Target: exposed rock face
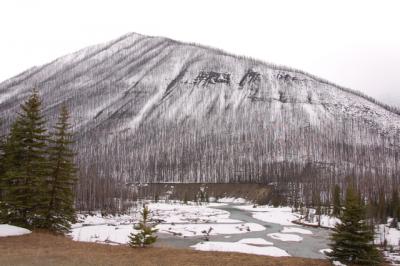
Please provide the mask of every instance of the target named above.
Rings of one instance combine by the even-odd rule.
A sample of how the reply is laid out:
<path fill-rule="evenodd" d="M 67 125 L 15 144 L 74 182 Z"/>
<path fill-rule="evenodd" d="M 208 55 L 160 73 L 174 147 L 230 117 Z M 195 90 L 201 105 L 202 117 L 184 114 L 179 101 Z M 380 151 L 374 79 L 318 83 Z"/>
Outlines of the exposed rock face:
<path fill-rule="evenodd" d="M 192 84 L 196 85 L 200 85 L 205 86 L 210 85 L 214 85 L 218 83 L 224 83 L 228 85 L 230 85 L 230 74 L 228 73 L 219 73 L 211 71 L 207 72 L 203 71 L 201 71 Z"/>
<path fill-rule="evenodd" d="M 300 71 L 275 66 L 254 60 L 233 56 L 219 50 L 177 42 L 169 39 L 129 34 L 111 42 L 86 48 L 39 67 L 35 67 L 15 77 L 0 84 L 0 114 L 5 121 L 2 131 L 10 124 L 20 104 L 34 87 L 38 88 L 44 100 L 45 113 L 50 119 L 49 123 L 54 123 L 60 105 L 65 102 L 71 110 L 75 126 L 82 182 L 89 186 L 91 178 L 103 180 L 108 184 L 144 181 L 157 182 L 164 181 L 187 182 L 259 182 L 266 183 L 300 178 L 310 180 L 327 180 L 326 185 L 351 174 L 362 180 L 397 180 L 400 122 L 400 116 L 395 110 L 360 95 Z"/>

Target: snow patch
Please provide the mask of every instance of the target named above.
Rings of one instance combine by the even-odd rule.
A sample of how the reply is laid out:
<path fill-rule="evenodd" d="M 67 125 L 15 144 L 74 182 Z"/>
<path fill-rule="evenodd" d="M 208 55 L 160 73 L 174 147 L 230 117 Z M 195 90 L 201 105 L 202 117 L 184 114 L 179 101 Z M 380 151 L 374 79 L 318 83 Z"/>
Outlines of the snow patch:
<path fill-rule="evenodd" d="M 132 129 L 136 129 L 142 121 L 146 116 L 155 106 L 162 98 L 165 92 L 165 89 L 160 88 L 144 105 L 137 115 L 134 118 L 127 126 L 128 128 Z"/>
<path fill-rule="evenodd" d="M 340 223 L 340 219 L 336 217 L 325 215 L 319 215 L 321 216 L 315 215 L 311 221 L 308 221 L 304 219 L 299 220 L 299 222 L 305 225 L 309 225 L 318 226 L 329 228 L 333 228 L 337 225 L 336 224 Z M 319 224 L 318 219 L 320 219 L 320 223 Z"/>
<path fill-rule="evenodd" d="M 268 208 L 268 211 L 264 212 L 265 211 L 256 210 L 256 211 L 252 213 L 253 218 L 266 222 L 274 223 L 282 225 L 296 225 L 291 222 L 298 219 L 299 215 L 295 213 L 292 213 L 290 208 Z"/>
<path fill-rule="evenodd" d="M 383 244 L 386 238 L 387 244 L 387 245 L 392 246 L 400 246 L 400 230 L 399 230 L 395 228 L 391 228 L 388 226 L 383 224 L 379 224 L 377 230 L 375 240 L 376 245 L 377 244 Z"/>
<path fill-rule="evenodd" d="M 284 250 L 280 249 L 276 247 L 258 247 L 240 243 L 220 242 L 202 242 L 192 246 L 190 246 L 196 250 L 205 251 L 212 251 L 231 252 L 235 252 L 252 254 L 278 257 L 291 256 Z"/>
<path fill-rule="evenodd" d="M 255 223 L 244 223 L 242 224 L 160 224 L 156 226 L 160 233 L 167 233 L 172 234 L 178 236 L 187 237 L 200 236 L 204 235 L 203 231 L 208 231 L 211 227 L 210 235 L 231 234 L 239 234 L 257 231 L 262 231 L 266 229 L 263 226 Z"/>
<path fill-rule="evenodd" d="M 338 261 L 334 261 L 331 263 L 335 266 L 346 266 L 346 264 L 344 264 Z"/>
<path fill-rule="evenodd" d="M 222 203 L 230 203 L 239 204 L 243 204 L 249 202 L 245 199 L 241 198 L 228 197 L 224 197 L 219 199 L 218 198 L 217 202 Z"/>
<path fill-rule="evenodd" d="M 129 240 L 129 235 L 133 232 L 137 231 L 133 229 L 133 225 L 110 226 L 106 225 L 96 225 L 94 226 L 86 226 L 72 229 L 70 235 L 74 241 L 91 242 L 101 243 L 118 244 L 126 244 Z"/>
<path fill-rule="evenodd" d="M 324 249 L 319 250 L 319 252 L 325 255 L 327 255 L 327 253 L 329 253 L 333 251 L 332 249 L 328 248 Z"/>
<path fill-rule="evenodd" d="M 228 218 L 231 214 L 227 211 L 216 209 L 206 207 L 208 206 L 216 206 L 216 204 L 199 205 L 191 204 L 180 204 L 156 203 L 152 203 L 148 205 L 148 206 L 152 214 L 152 218 L 155 220 L 159 220 L 163 223 L 227 223 L 241 223 L 242 221 Z"/>
<path fill-rule="evenodd" d="M 0 237 L 17 236 L 28 234 L 32 233 L 31 232 L 30 230 L 23 228 L 11 225 L 5 224 L 0 224 Z"/>

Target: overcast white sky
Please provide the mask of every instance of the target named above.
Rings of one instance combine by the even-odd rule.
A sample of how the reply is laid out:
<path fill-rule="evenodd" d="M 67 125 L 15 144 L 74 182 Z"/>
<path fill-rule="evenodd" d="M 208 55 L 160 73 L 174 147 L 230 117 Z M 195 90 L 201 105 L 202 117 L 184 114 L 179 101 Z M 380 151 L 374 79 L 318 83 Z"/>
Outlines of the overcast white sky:
<path fill-rule="evenodd" d="M 81 0 L 56 1 L 46 0 L 0 0 L 0 81 L 7 79 L 35 65 L 40 65 L 63 55 L 93 44 L 110 40 L 128 32 L 136 32 L 148 35 L 155 35 L 217 47 L 233 53 L 250 56 L 269 62 L 286 65 L 304 70 L 330 80 L 341 85 L 362 91 L 387 103 L 400 105 L 400 1 L 382 0 L 378 1 L 358 0 L 348 1 L 294 0 L 259 1 L 211 0 L 192 1 L 184 0 L 144 0 L 140 1 L 126 0 L 101 1 Z"/>

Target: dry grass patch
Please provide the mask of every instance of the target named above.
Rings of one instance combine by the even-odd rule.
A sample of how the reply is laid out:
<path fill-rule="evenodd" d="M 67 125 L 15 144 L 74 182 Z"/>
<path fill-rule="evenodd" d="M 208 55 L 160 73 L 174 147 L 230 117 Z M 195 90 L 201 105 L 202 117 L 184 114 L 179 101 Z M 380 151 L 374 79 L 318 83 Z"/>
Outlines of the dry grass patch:
<path fill-rule="evenodd" d="M 236 253 L 208 252 L 203 252 L 186 249 L 158 248 L 133 249 L 126 246 L 112 246 L 103 244 L 75 242 L 64 236 L 57 236 L 44 232 L 35 232 L 29 235 L 14 237 L 0 238 L 0 265 L 38 265 L 42 266 L 53 265 L 136 265 L 144 266 L 149 265 L 204 265 L 208 266 L 213 265 L 254 265 L 273 266 L 300 265 L 309 266 L 330 265 L 328 261 L 299 258 L 278 258 Z"/>

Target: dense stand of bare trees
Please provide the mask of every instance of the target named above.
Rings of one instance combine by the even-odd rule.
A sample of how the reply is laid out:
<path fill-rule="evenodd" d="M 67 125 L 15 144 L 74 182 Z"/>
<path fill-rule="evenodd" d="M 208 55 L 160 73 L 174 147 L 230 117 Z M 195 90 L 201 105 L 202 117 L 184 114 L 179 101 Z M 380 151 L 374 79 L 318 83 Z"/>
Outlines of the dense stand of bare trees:
<path fill-rule="evenodd" d="M 64 103 L 69 107 L 74 125 L 80 180 L 77 190 L 77 207 L 85 210 L 123 208 L 133 197 L 133 188 L 127 184 L 142 182 L 256 183 L 271 184 L 281 199 L 291 204 L 317 202 L 330 203 L 333 185 L 346 186 L 346 177 L 351 176 L 361 192 L 369 199 L 377 198 L 377 191 L 386 195 L 399 185 L 400 120 L 397 109 L 378 102 L 364 95 L 336 85 L 301 71 L 264 63 L 256 60 L 230 55 L 222 51 L 194 45 L 183 44 L 164 38 L 152 38 L 131 33 L 107 44 L 91 47 L 22 73 L 18 76 L 0 84 L 0 112 L 3 122 L 0 133 L 5 134 L 14 118 L 19 102 L 27 96 L 32 87 L 37 87 L 44 101 L 44 112 L 50 123 L 54 123 L 59 106 Z"/>
<path fill-rule="evenodd" d="M 82 138 L 80 147 L 88 147 L 89 151 L 81 152 L 78 163 L 81 173 L 81 183 L 78 189 L 79 201 L 85 202 L 94 209 L 111 203 L 106 200 L 128 197 L 129 189 L 125 184 L 131 182 L 202 182 L 219 183 L 223 182 L 244 183 L 250 182 L 271 184 L 284 193 L 293 195 L 289 198 L 311 203 L 317 193 L 323 202 L 331 202 L 331 190 L 334 184 L 346 186 L 346 177 L 351 176 L 361 192 L 369 198 L 375 197 L 381 189 L 391 194 L 391 188 L 399 185 L 399 149 L 397 145 L 399 140 L 397 135 L 386 136 L 358 121 L 337 119 L 334 123 L 322 121 L 317 125 L 304 127 L 292 125 L 299 120 L 287 121 L 276 121 L 272 123 L 254 122 L 239 118 L 233 122 L 224 124 L 212 122 L 200 125 L 193 121 L 188 121 L 184 124 L 171 122 L 167 123 L 145 123 L 132 135 L 127 134 L 116 137 L 103 137 L 109 141 L 98 144 L 102 137 L 89 135 Z"/>

